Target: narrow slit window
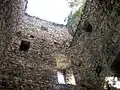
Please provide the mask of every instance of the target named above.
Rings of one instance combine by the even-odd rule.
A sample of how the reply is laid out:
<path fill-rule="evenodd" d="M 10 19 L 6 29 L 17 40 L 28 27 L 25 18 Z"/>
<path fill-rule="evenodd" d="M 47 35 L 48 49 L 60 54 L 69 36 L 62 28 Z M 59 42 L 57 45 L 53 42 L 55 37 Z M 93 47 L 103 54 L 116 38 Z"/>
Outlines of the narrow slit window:
<path fill-rule="evenodd" d="M 75 78 L 73 74 L 71 73 L 67 75 L 66 78 L 66 82 L 67 84 L 76 85 Z"/>
<path fill-rule="evenodd" d="M 74 73 L 68 73 L 71 72 L 70 70 L 65 71 L 61 70 L 63 71 L 58 71 L 57 73 L 58 79 L 58 83 L 61 84 L 67 84 L 76 85 L 75 78 L 73 74 Z M 68 71 L 69 71 L 70 72 L 68 72 Z"/>
<path fill-rule="evenodd" d="M 57 73 L 58 79 L 58 83 L 61 84 L 65 84 L 65 79 L 63 73 L 62 73 L 58 71 Z"/>
<path fill-rule="evenodd" d="M 57 67 L 58 71 L 57 70 L 58 83 L 61 84 L 67 84 L 76 85 L 75 77 L 74 77 L 72 68 L 71 67 L 71 61 L 66 55 L 60 54 L 56 54 L 55 58 L 56 60 Z"/>

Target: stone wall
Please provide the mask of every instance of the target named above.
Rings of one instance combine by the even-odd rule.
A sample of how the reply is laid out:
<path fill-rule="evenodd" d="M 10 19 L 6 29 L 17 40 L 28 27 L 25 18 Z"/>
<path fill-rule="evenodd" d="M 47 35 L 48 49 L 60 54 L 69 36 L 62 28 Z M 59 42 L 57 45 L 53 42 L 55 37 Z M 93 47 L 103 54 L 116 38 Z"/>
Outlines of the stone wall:
<path fill-rule="evenodd" d="M 21 16 L 22 18 L 23 12 L 23 1 L 21 0 L 1 0 L 0 3 L 0 88 L 2 90 L 2 89 L 4 90 L 4 87 L 1 87 L 2 84 L 4 84 L 4 82 L 1 82 L 1 79 L 2 81 L 5 77 L 6 79 L 6 75 L 3 74 L 8 71 L 5 70 L 7 69 L 5 68 L 9 68 L 7 66 L 8 63 L 6 59 L 5 61 L 6 54 L 8 49 L 11 44 L 13 35 L 15 34 L 15 31 L 19 29 L 19 26 L 22 21 Z"/>
<path fill-rule="evenodd" d="M 16 90 L 60 90 L 60 88 L 65 88 L 65 86 L 60 86 L 58 82 L 57 75 L 57 68 L 55 58 L 55 54 L 58 53 L 62 53 L 64 49 L 64 47 L 68 47 L 70 42 L 72 38 L 71 35 L 70 36 L 67 29 L 65 26 L 46 21 L 35 17 L 30 16 L 26 14 L 25 15 L 23 18 L 23 22 L 18 30 L 16 30 L 14 37 L 13 35 L 12 43 L 8 49 L 7 53 L 6 54 L 6 60 L 5 64 L 1 65 L 1 67 L 4 67 L 2 71 L 1 69 L 2 74 L 1 75 L 2 79 L 1 79 L 0 83 L 2 86 Z M 20 50 L 21 42 L 22 40 L 30 42 L 30 47 L 28 51 Z"/>
<path fill-rule="evenodd" d="M 29 25 L 37 26 L 41 26 L 41 25 L 47 28 L 56 29 L 60 30 L 61 29 L 66 29 L 65 25 L 59 24 L 45 20 L 39 18 L 34 16 L 31 16 L 26 13 L 25 12 L 25 16 L 22 18 L 24 18 L 24 22 L 31 24 Z"/>
<path fill-rule="evenodd" d="M 74 73 L 77 81 L 76 81 L 78 86 L 80 87 L 84 87 L 88 90 L 92 89 L 93 90 L 99 90 L 94 88 L 98 87 L 101 87 L 104 81 L 104 78 L 107 76 L 114 76 L 114 73 L 112 72 L 110 66 L 111 68 L 112 63 L 117 55 L 120 51 L 120 29 L 119 31 L 120 23 L 120 1 L 118 0 L 87 0 L 85 8 L 83 15 L 80 20 L 78 25 L 70 47 L 69 57 L 71 54 L 71 58 L 74 70 Z"/>
<path fill-rule="evenodd" d="M 1 1 L 0 8 L 1 6 L 0 13 L 1 11 L 0 18 L 0 24 L 1 28 L 0 39 L 0 51 L 1 49 L 0 58 L 1 56 L 0 65 L 0 90 L 57 90 L 64 89 L 69 87 L 73 88 L 75 88 L 71 86 L 61 85 L 58 84 L 57 75 L 57 70 L 56 61 L 54 57 L 54 55 L 62 53 L 63 55 L 64 47 L 69 47 L 69 42 L 70 42 L 72 38 L 69 34 L 67 29 L 64 25 L 60 25 L 55 23 L 46 21 L 38 18 L 30 16 L 25 13 L 26 4 L 26 0 L 3 0 L 5 1 Z M 21 50 L 21 42 L 23 41 L 27 41 L 23 44 L 29 44 L 30 42 L 30 47 L 28 51 Z M 27 48 L 25 45 L 23 48 Z"/>
<path fill-rule="evenodd" d="M 119 28 L 120 26 L 120 12 L 119 8 L 120 0 L 87 0 L 83 16 L 81 17 L 75 33 L 73 39 L 69 33 L 67 28 L 65 26 L 57 24 L 40 19 L 36 17 L 32 17 L 26 14 L 23 16 L 25 6 L 23 0 L 2 0 L 0 4 L 0 13 L 1 11 L 0 18 L 0 24 L 1 28 L 0 37 L 0 77 L 0 88 L 3 87 L 7 89 L 18 90 L 76 90 L 99 90 L 103 83 L 106 76 L 112 76 L 117 74 L 112 72 L 111 67 L 114 60 L 119 52 L 120 44 L 119 36 L 120 32 Z M 63 54 L 71 60 L 73 71 L 76 81 L 77 86 L 58 84 L 57 77 L 57 67 L 54 55 L 56 54 Z M 27 47 L 29 51 L 20 49 L 22 41 L 26 41 L 29 45 Z M 72 38 L 72 41 L 70 45 L 69 44 Z M 26 48 L 26 46 L 23 47 Z"/>
<path fill-rule="evenodd" d="M 14 32 L 18 27 L 19 22 L 20 24 L 20 19 L 22 15 L 22 8 L 23 10 L 22 4 L 23 6 L 22 0 L 15 0 L 17 1 L 11 0 L 1 0 L 0 3 L 0 31 L 1 29 L 0 34 L 0 56 L 1 58 L 3 54 L 3 52 L 4 54 L 7 49 L 12 39 L 12 36 Z"/>

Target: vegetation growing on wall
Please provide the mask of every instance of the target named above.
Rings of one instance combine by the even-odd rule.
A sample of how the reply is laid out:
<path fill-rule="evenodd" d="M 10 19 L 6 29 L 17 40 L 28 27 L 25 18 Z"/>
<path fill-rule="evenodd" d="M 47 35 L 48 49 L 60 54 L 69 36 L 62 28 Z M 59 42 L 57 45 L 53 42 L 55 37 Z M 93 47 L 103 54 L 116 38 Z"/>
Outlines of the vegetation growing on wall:
<path fill-rule="evenodd" d="M 67 27 L 72 31 L 69 32 L 73 35 L 78 24 L 80 19 L 83 14 L 84 8 L 86 4 L 86 0 L 83 0 L 82 3 L 82 4 L 79 8 L 74 14 L 71 12 L 68 17 Z"/>

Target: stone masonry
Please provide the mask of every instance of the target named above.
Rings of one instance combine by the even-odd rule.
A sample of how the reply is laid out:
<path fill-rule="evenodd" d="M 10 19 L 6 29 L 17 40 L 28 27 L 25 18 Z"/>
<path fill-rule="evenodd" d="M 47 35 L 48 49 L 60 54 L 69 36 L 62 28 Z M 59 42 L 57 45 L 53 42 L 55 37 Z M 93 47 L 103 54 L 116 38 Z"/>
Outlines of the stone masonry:
<path fill-rule="evenodd" d="M 119 67 L 115 67 L 117 62 L 117 66 L 119 66 L 119 59 L 116 59 L 116 57 L 119 57 L 120 41 L 120 29 L 119 31 L 120 23 L 120 0 L 87 0 L 82 17 L 81 17 L 75 33 L 74 33 L 73 37 L 68 33 L 68 29 L 63 25 L 61 25 L 51 22 L 37 18 L 38 17 L 31 16 L 25 13 L 26 4 L 26 0 L 0 0 L 0 30 L 1 30 L 0 35 L 0 90 L 103 90 L 103 85 L 105 77 L 119 75 Z M 76 85 L 63 84 L 59 84 L 57 79 L 57 75 L 58 67 L 63 69 L 63 68 L 67 70 L 71 69 L 75 77 Z M 60 66 L 56 63 L 59 58 L 69 63 L 62 62 L 65 67 Z M 60 55 L 65 57 L 60 58 Z M 58 58 L 54 57 L 58 55 Z"/>

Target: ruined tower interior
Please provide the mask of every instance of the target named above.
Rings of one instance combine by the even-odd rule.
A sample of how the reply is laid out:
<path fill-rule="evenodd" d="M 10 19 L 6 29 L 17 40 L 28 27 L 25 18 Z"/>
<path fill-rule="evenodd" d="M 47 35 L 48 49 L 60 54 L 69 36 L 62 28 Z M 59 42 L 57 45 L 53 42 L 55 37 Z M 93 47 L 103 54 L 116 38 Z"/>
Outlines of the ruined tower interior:
<path fill-rule="evenodd" d="M 59 24 L 45 20 L 39 18 L 25 13 L 27 6 L 27 0 L 0 0 L 0 90 L 120 90 L 120 30 L 120 0 L 84 0 L 84 6 L 80 9 L 68 19 L 68 23 L 65 25 Z"/>

